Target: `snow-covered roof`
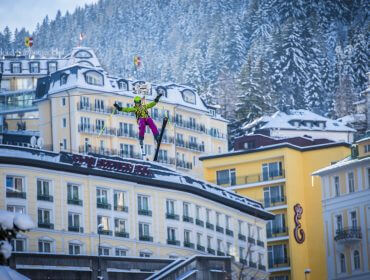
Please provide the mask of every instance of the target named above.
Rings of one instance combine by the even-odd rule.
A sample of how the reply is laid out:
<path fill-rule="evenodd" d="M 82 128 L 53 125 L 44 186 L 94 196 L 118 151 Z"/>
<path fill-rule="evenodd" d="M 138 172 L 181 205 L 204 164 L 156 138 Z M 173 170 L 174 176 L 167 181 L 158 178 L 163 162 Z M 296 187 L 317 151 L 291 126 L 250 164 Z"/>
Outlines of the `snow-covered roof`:
<path fill-rule="evenodd" d="M 347 126 L 340 122 L 319 115 L 307 110 L 301 109 L 297 110 L 292 110 L 288 113 L 286 113 L 279 111 L 270 116 L 263 116 L 243 126 L 243 130 L 249 131 L 255 129 L 271 129 L 304 130 L 311 131 L 313 130 L 330 131 L 356 132 L 357 131 Z"/>
<path fill-rule="evenodd" d="M 370 157 L 361 158 L 357 158 L 353 159 L 350 157 L 348 157 L 334 164 L 318 170 L 312 173 L 312 175 L 318 175 L 320 176 L 337 171 L 343 168 L 346 168 L 350 166 L 358 165 L 362 165 L 370 163 Z"/>
<path fill-rule="evenodd" d="M 148 185 L 191 193 L 197 195 L 207 198 L 215 202 L 223 204 L 263 219 L 269 219 L 274 218 L 272 214 L 264 210 L 261 203 L 243 196 L 236 194 L 218 186 L 192 177 L 157 163 L 147 161 L 117 157 L 100 157 L 89 155 L 62 153 L 57 153 L 29 148 L 4 145 L 0 145 L 0 163 L 21 165 L 26 166 L 32 166 L 60 171 L 105 177 L 121 180 L 130 181 L 144 185 Z"/>

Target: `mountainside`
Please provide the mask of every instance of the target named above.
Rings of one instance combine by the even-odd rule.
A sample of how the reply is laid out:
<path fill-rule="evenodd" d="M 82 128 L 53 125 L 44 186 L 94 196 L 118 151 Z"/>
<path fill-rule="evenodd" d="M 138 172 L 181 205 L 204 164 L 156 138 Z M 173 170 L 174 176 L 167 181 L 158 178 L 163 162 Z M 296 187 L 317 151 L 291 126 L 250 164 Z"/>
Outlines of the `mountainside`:
<path fill-rule="evenodd" d="M 67 52 L 78 43 L 78 37 L 81 32 L 86 36 L 82 44 L 94 48 L 101 61 L 110 73 L 121 76 L 160 82 L 169 81 L 191 85 L 209 102 L 221 105 L 221 111 L 226 118 L 238 121 L 236 125 L 277 109 L 309 109 L 326 116 L 341 117 L 353 111 L 353 102 L 361 98 L 361 92 L 366 88 L 369 54 L 369 1 L 363 0 L 232 0 L 202 1 L 155 0 L 128 1 L 102 0 L 95 4 L 76 9 L 73 13 L 59 14 L 51 21 L 47 16 L 32 35 L 34 42 L 33 50 L 47 52 L 57 49 Z M 23 41 L 28 32 L 23 29 L 12 34 L 7 27 L 0 35 L 0 51 L 8 52 L 25 48 Z M 132 60 L 136 54 L 142 58 L 143 66 L 136 71 Z"/>

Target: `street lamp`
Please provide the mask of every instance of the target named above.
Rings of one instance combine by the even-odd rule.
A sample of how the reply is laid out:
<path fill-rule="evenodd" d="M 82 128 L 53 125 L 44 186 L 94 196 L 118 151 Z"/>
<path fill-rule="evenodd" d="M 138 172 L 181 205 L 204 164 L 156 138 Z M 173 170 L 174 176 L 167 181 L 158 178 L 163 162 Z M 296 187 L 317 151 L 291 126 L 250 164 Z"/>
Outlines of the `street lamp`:
<path fill-rule="evenodd" d="M 100 235 L 101 231 L 104 227 L 104 225 L 103 224 L 99 224 L 98 227 L 98 237 L 99 241 L 98 246 L 98 275 L 97 279 L 99 280 L 103 280 L 103 276 L 101 274 L 101 270 L 100 253 L 100 248 L 101 250 L 100 243 Z"/>

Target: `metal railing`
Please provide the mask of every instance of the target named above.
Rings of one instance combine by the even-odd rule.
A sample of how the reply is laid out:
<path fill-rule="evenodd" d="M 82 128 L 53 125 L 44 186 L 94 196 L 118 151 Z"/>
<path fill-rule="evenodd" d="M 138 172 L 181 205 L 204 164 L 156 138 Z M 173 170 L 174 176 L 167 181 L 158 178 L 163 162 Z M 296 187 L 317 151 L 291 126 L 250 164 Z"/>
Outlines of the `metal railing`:
<path fill-rule="evenodd" d="M 207 248 L 207 252 L 210 254 L 215 255 L 216 254 L 215 250 L 211 248 Z"/>
<path fill-rule="evenodd" d="M 67 200 L 67 204 L 76 205 L 82 206 L 83 203 L 82 200 L 81 200 L 77 198 L 68 198 Z"/>
<path fill-rule="evenodd" d="M 38 222 L 38 227 L 41 228 L 50 229 L 54 229 L 54 224 L 49 222 Z"/>
<path fill-rule="evenodd" d="M 139 240 L 142 241 L 153 242 L 153 237 L 149 236 L 141 235 L 140 237 L 139 235 Z"/>
<path fill-rule="evenodd" d="M 79 147 L 79 152 L 88 154 L 89 153 L 100 155 L 115 156 L 119 156 L 124 158 L 128 158 L 141 159 L 141 155 L 140 153 L 128 152 L 121 152 L 116 149 L 109 149 L 97 147 L 88 146 L 88 147 L 81 145 Z"/>
<path fill-rule="evenodd" d="M 174 120 L 174 122 L 173 122 L 176 127 L 184 128 L 196 131 L 203 133 L 207 133 L 207 132 L 206 128 L 204 124 L 200 124 L 184 120 L 181 121 L 175 118 L 173 118 Z"/>
<path fill-rule="evenodd" d="M 143 209 L 139 209 L 138 212 L 139 215 L 150 216 L 152 216 L 152 212 L 151 210 Z"/>
<path fill-rule="evenodd" d="M 335 241 L 345 241 L 358 240 L 362 239 L 362 235 L 361 228 L 359 227 L 346 227 L 348 228 L 344 228 L 336 230 L 336 234 L 334 238 Z"/>
<path fill-rule="evenodd" d="M 105 114 L 111 114 L 113 111 L 113 107 L 109 107 L 99 108 L 95 106 L 94 106 L 90 103 L 84 103 L 78 102 L 77 105 L 77 110 L 80 111 L 84 111 L 100 113 Z"/>
<path fill-rule="evenodd" d="M 166 218 L 168 219 L 179 220 L 179 215 L 172 213 L 166 213 Z"/>
<path fill-rule="evenodd" d="M 196 225 L 203 227 L 204 227 L 204 222 L 202 220 L 196 219 L 195 222 L 196 220 Z"/>
<path fill-rule="evenodd" d="M 6 191 L 6 197 L 11 198 L 17 198 L 26 199 L 26 192 L 13 191 L 7 190 Z"/>
<path fill-rule="evenodd" d="M 112 236 L 112 231 L 110 230 L 98 229 L 98 233 L 102 235 L 105 235 Z"/>
<path fill-rule="evenodd" d="M 49 195 L 41 194 L 37 194 L 37 200 L 39 200 L 53 202 L 53 196 Z"/>
<path fill-rule="evenodd" d="M 101 134 L 107 136 L 116 136 L 117 134 L 117 129 L 115 128 L 108 127 L 98 126 L 87 124 L 88 125 L 82 124 L 78 124 L 78 132 L 86 133 L 91 134 L 97 134 L 97 135 Z"/>
<path fill-rule="evenodd" d="M 204 252 L 205 252 L 205 247 L 200 245 L 201 244 L 197 244 L 197 250 Z"/>
<path fill-rule="evenodd" d="M 193 223 L 194 221 L 194 219 L 192 217 L 183 215 L 183 220 L 184 222 Z"/>
<path fill-rule="evenodd" d="M 266 198 L 262 200 L 259 201 L 263 204 L 264 208 L 272 207 L 276 206 L 285 205 L 287 204 L 286 200 L 286 196 L 280 196 L 276 197 Z"/>
<path fill-rule="evenodd" d="M 184 247 L 195 249 L 193 248 L 195 247 L 194 243 L 184 241 L 183 246 L 184 244 Z"/>
<path fill-rule="evenodd" d="M 68 231 L 75 232 L 83 233 L 83 227 L 77 226 L 68 226 Z"/>
<path fill-rule="evenodd" d="M 268 228 L 267 227 L 266 232 L 267 238 L 272 238 L 284 236 L 288 235 L 288 227 L 273 227 L 272 229 Z"/>
<path fill-rule="evenodd" d="M 238 235 L 238 239 L 242 241 L 246 241 L 246 236 L 244 235 L 239 233 Z"/>
<path fill-rule="evenodd" d="M 115 236 L 118 237 L 129 238 L 129 233 L 122 231 L 115 231 Z"/>
<path fill-rule="evenodd" d="M 224 233 L 224 228 L 220 226 L 216 225 L 216 231 L 220 233 Z"/>
<path fill-rule="evenodd" d="M 176 146 L 179 147 L 188 149 L 200 152 L 204 152 L 205 150 L 205 146 L 200 144 L 198 144 L 194 142 L 190 142 L 177 139 L 176 140 Z"/>
<path fill-rule="evenodd" d="M 180 246 L 180 241 L 178 240 L 168 239 L 167 242 L 167 244 L 172 245 Z"/>
<path fill-rule="evenodd" d="M 188 169 L 192 169 L 192 163 L 190 162 L 188 162 L 180 160 L 176 160 L 176 166 L 181 168 Z"/>
<path fill-rule="evenodd" d="M 111 204 L 110 204 L 106 202 L 97 201 L 97 208 L 105 209 L 110 210 L 111 210 Z"/>
<path fill-rule="evenodd" d="M 117 136 L 120 137 L 131 138 L 138 139 L 138 133 L 134 131 L 131 130 L 127 131 L 123 130 L 125 129 L 117 129 Z"/>
<path fill-rule="evenodd" d="M 267 175 L 262 173 L 246 175 L 247 176 L 237 176 L 231 179 L 231 181 L 226 182 L 222 182 L 215 180 L 214 180 L 210 182 L 215 183 L 218 185 L 226 187 L 233 186 L 248 184 L 272 181 L 274 180 L 283 179 L 285 178 L 285 171 L 281 170 L 279 174 L 271 174 Z"/>
<path fill-rule="evenodd" d="M 290 266 L 290 262 L 288 257 L 280 257 L 276 258 L 269 258 L 268 261 L 268 267 L 271 268 L 285 267 L 289 267 Z"/>
<path fill-rule="evenodd" d="M 114 205 L 114 209 L 115 211 L 124 212 L 128 212 L 128 206 L 126 206 Z"/>

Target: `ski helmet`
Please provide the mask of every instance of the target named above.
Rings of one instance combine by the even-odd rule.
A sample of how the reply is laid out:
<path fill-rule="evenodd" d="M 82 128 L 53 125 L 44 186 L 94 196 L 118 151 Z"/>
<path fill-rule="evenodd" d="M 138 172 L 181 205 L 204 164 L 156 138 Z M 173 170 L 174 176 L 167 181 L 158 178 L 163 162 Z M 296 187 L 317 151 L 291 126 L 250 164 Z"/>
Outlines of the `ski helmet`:
<path fill-rule="evenodd" d="M 135 96 L 134 101 L 136 103 L 140 103 L 141 101 L 141 97 L 137 96 Z"/>

